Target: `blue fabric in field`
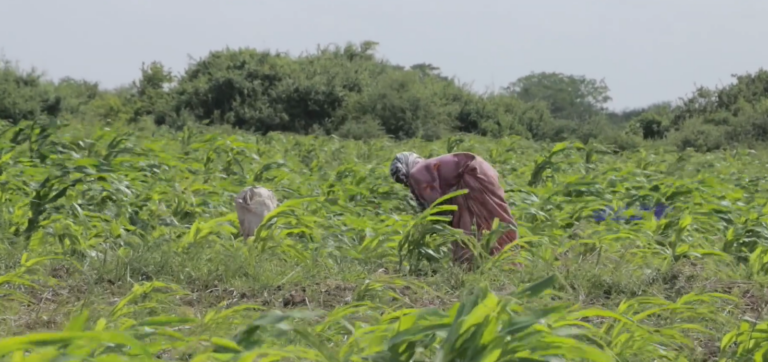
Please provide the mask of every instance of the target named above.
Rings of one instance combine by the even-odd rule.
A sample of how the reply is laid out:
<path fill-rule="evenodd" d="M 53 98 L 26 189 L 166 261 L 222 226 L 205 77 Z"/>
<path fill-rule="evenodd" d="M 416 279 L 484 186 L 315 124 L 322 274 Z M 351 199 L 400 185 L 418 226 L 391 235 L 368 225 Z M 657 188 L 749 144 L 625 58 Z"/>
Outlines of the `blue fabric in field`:
<path fill-rule="evenodd" d="M 653 211 L 654 217 L 656 220 L 660 220 L 669 208 L 667 205 L 661 204 L 657 204 L 654 208 L 646 205 L 642 205 L 636 209 L 642 212 L 649 212 Z M 610 219 L 616 221 L 621 221 L 626 220 L 633 221 L 642 220 L 642 215 L 634 215 L 627 217 L 622 213 L 628 209 L 625 206 L 624 208 L 615 213 L 614 217 Z M 614 211 L 612 207 L 608 207 L 604 210 L 596 211 L 594 213 L 594 220 L 599 223 L 605 221 L 607 216 L 610 211 Z"/>

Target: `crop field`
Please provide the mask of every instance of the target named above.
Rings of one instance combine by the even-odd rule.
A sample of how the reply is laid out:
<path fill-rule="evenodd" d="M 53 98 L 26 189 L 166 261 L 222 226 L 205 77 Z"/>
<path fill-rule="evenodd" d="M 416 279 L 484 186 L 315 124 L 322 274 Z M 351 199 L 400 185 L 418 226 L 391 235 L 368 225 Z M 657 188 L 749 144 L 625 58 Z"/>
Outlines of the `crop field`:
<path fill-rule="evenodd" d="M 102 123 L 38 124 L 27 122 L 3 128 L 0 138 L 0 359 L 11 361 L 119 360 L 252 361 L 759 361 L 768 356 L 768 224 L 768 157 L 761 151 L 735 150 L 704 154 L 650 148 L 618 154 L 597 145 L 533 143 L 519 138 L 492 139 L 461 135 L 435 142 L 378 140 L 362 142 L 326 137 L 273 134 L 258 136 L 229 129 L 195 126 L 176 132 L 143 124 Z M 492 259 L 479 248 L 475 270 L 465 272 L 450 263 L 450 243 L 462 237 L 433 215 L 447 206 L 436 206 L 421 215 L 407 190 L 391 180 L 387 171 L 394 154 L 410 150 L 427 157 L 458 151 L 474 152 L 497 168 L 519 230 L 519 247 Z M 233 198 L 243 187 L 261 185 L 274 191 L 281 203 L 249 241 L 239 236 Z M 594 215 L 605 208 L 627 209 L 625 218 Z M 665 205 L 664 215 L 654 214 L 653 205 Z M 481 241 L 492 242 L 493 232 Z"/>

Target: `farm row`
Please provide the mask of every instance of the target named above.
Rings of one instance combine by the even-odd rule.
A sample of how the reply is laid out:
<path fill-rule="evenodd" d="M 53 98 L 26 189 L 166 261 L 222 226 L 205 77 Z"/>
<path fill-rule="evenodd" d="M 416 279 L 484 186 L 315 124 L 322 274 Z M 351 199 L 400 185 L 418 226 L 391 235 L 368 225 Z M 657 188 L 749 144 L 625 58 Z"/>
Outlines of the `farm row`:
<path fill-rule="evenodd" d="M 593 143 L 542 144 L 513 137 L 495 140 L 462 135 L 436 142 L 371 140 L 363 142 L 311 136 L 244 135 L 228 128 L 188 127 L 178 133 L 149 124 L 23 124 L 4 129 L 0 145 L 0 239 L 0 285 L 0 355 L 9 360 L 69 358 L 110 360 L 129 359 L 254 360 L 380 361 L 433 360 L 543 360 L 557 356 L 569 361 L 743 361 L 768 351 L 768 320 L 765 315 L 768 253 L 766 154 L 743 150 L 700 154 L 647 148 L 615 155 Z M 495 259 L 481 254 L 477 270 L 466 273 L 451 265 L 449 245 L 460 234 L 419 213 L 408 191 L 390 180 L 387 168 L 395 152 L 414 151 L 426 157 L 457 151 L 476 152 L 498 169 L 518 226 L 521 250 Z M 249 242 L 240 238 L 232 197 L 248 185 L 262 185 L 274 191 L 281 204 Z M 662 204 L 664 215 L 648 212 L 617 219 L 599 210 L 640 209 Z M 510 267 L 512 260 L 524 265 L 521 269 Z"/>

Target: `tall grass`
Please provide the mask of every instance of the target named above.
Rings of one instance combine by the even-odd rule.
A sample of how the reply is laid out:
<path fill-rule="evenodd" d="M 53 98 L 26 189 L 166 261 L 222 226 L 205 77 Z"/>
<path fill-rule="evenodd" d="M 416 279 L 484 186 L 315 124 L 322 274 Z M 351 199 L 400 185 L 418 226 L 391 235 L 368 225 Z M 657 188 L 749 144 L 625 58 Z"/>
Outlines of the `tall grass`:
<path fill-rule="evenodd" d="M 0 138 L 0 311 L 0 356 L 5 360 L 152 360 L 477 361 L 758 361 L 768 356 L 768 292 L 768 202 L 766 154 L 737 150 L 707 154 L 651 149 L 619 154 L 596 144 L 536 144 L 515 138 L 493 140 L 461 135 L 437 142 L 346 141 L 331 137 L 239 134 L 228 129 L 191 127 L 179 133 L 144 125 L 27 122 L 3 129 Z M 390 180 L 387 166 L 394 154 L 408 149 L 429 157 L 456 151 L 477 152 L 497 168 L 518 224 L 519 247 L 491 259 L 477 244 L 477 266 L 470 273 L 450 264 L 450 242 L 471 242 L 460 233 L 444 225 L 438 214 L 451 206 L 435 206 L 420 215 L 407 190 Z M 247 241 L 239 236 L 232 197 L 244 187 L 256 184 L 272 189 L 282 203 Z M 641 219 L 594 221 L 595 211 L 658 204 L 670 206 L 658 221 L 650 210 Z M 487 246 L 502 230 L 497 230 L 480 243 Z"/>

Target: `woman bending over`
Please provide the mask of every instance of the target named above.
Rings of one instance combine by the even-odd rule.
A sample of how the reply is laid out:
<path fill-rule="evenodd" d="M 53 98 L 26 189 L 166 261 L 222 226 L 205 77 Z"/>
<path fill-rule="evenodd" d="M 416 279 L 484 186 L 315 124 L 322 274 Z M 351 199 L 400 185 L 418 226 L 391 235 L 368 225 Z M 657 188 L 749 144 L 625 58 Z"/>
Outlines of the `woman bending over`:
<path fill-rule="evenodd" d="M 498 218 L 500 222 L 517 226 L 504 196 L 504 191 L 499 182 L 498 174 L 492 166 L 479 156 L 464 152 L 448 154 L 429 159 L 424 159 L 412 152 L 404 152 L 396 155 L 390 167 L 390 175 L 397 182 L 408 187 L 422 209 L 426 209 L 439 198 L 456 190 L 467 189 L 468 193 L 451 198 L 445 202 L 457 206 L 458 210 L 454 212 L 451 226 L 470 234 L 473 225 L 480 233 L 491 230 L 493 219 Z M 508 245 L 515 242 L 517 238 L 517 230 L 509 230 L 498 239 L 490 254 L 495 255 Z M 470 250 L 457 242 L 453 242 L 453 260 L 462 263 L 470 262 L 473 256 Z"/>

